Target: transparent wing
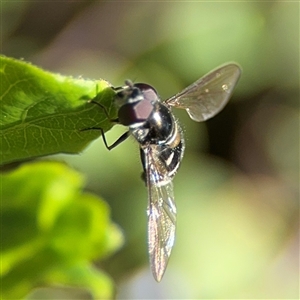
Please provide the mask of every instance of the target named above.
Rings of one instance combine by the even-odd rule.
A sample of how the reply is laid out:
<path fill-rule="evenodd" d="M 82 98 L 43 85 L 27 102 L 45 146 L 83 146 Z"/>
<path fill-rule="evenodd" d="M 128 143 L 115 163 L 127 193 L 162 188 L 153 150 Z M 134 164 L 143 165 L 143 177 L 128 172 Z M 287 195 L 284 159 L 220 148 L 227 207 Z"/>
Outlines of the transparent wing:
<path fill-rule="evenodd" d="M 185 109 L 193 120 L 198 122 L 207 120 L 215 115 L 222 110 L 228 101 L 241 74 L 241 70 L 238 65 L 231 63 L 222 66 L 210 72 L 189 86 L 181 92 L 168 99 L 165 101 L 168 105 Z"/>
<path fill-rule="evenodd" d="M 167 171 L 163 166 L 156 154 L 154 146 L 150 146 L 144 150 L 145 158 L 145 167 L 149 201 L 148 206 L 148 246 L 151 269 L 154 277 L 159 283 L 166 269 L 173 245 L 175 240 L 176 208 L 174 200 L 172 179 L 168 175 Z"/>

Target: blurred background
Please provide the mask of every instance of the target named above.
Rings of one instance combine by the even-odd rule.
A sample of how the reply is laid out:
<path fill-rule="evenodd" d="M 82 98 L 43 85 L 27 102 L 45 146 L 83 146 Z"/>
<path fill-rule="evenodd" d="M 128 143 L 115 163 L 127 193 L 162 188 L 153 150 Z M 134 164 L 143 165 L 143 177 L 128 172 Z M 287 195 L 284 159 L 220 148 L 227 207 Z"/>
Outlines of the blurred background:
<path fill-rule="evenodd" d="M 126 241 L 122 249 L 102 266 L 116 280 L 117 299 L 189 299 L 299 299 L 299 2 L 163 2 L 66 1 L 2 2 L 1 24 L 2 36 L 1 53 L 14 58 L 23 59 L 52 72 L 92 79 L 102 78 L 119 87 L 128 78 L 153 85 L 163 99 L 170 97 L 212 69 L 228 61 L 235 61 L 242 67 L 243 73 L 232 98 L 226 108 L 218 115 L 205 123 L 195 123 L 183 112 L 174 111 L 185 131 L 186 151 L 183 162 L 174 182 L 178 216 L 176 241 L 166 273 L 160 285 L 155 282 L 149 270 L 146 237 L 146 222 L 147 192 L 140 178 L 142 168 L 137 144 L 131 138 L 110 152 L 104 147 L 102 139 L 97 140 L 78 156 L 58 155 L 56 159 L 65 161 L 86 176 L 87 189 L 104 197 L 111 207 L 113 220 L 122 228 Z M 126 129 L 116 125 L 106 136 L 111 145 Z M 47 297 L 47 288 L 35 297 Z"/>

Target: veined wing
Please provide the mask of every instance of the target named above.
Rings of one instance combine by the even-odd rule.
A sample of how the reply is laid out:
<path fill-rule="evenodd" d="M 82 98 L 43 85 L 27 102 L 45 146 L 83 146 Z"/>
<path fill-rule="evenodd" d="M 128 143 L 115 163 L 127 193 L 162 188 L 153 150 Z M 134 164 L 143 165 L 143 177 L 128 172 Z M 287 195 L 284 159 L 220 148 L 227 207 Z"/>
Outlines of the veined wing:
<path fill-rule="evenodd" d="M 151 268 L 154 278 L 159 282 L 162 278 L 167 266 L 168 262 L 175 239 L 176 209 L 173 192 L 173 185 L 166 169 L 156 155 L 155 146 L 150 146 L 144 149 L 143 149 L 145 156 L 145 168 L 148 192 L 148 248 Z"/>
<path fill-rule="evenodd" d="M 241 69 L 237 64 L 231 63 L 217 68 L 204 76 L 189 86 L 181 92 L 166 100 L 166 104 L 179 108 L 185 109 L 193 120 L 198 122 L 206 120 L 214 116 L 224 108 L 228 101 L 236 85 L 241 74 Z"/>

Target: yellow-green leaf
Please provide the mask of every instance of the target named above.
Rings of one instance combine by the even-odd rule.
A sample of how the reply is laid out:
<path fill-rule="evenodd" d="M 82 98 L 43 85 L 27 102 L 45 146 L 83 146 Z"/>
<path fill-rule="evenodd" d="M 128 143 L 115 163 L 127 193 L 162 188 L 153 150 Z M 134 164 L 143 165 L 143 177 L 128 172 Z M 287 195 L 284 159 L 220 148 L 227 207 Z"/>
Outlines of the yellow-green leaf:
<path fill-rule="evenodd" d="M 100 131 L 95 130 L 81 131 L 87 128 L 100 127 L 107 131 L 112 125 L 103 109 L 87 101 L 94 98 L 103 105 L 113 119 L 116 112 L 113 105 L 114 93 L 108 82 L 101 80 L 96 81 L 74 78 L 51 73 L 25 62 L 1 56 L 0 57 L 0 140 L 0 164 L 29 159 L 36 157 L 58 153 L 77 153 L 83 150 L 89 143 L 100 135 Z"/>

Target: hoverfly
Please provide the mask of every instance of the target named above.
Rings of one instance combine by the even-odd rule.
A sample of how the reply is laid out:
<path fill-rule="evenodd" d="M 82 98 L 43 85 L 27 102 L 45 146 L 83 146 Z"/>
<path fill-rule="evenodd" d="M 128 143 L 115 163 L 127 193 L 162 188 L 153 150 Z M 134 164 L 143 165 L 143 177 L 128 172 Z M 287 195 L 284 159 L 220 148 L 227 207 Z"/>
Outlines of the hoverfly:
<path fill-rule="evenodd" d="M 172 180 L 180 164 L 183 157 L 185 146 L 183 131 L 171 111 L 171 107 L 181 108 L 186 110 L 192 120 L 199 122 L 210 119 L 223 109 L 228 101 L 241 74 L 241 68 L 232 62 L 219 67 L 201 78 L 177 94 L 162 102 L 154 88 L 148 84 L 125 81 L 125 86 L 116 89 L 116 103 L 119 107 L 118 112 L 118 118 L 114 121 L 129 128 L 116 142 L 108 146 L 102 128 L 89 128 L 93 129 L 100 129 L 106 147 L 110 150 L 125 140 L 131 134 L 139 143 L 141 159 L 143 167 L 143 175 L 148 191 L 148 248 L 151 268 L 155 281 L 160 281 L 166 269 L 175 238 L 176 216 L 176 206 L 174 201 L 173 186 Z M 102 107 L 101 103 L 90 101 Z"/>

